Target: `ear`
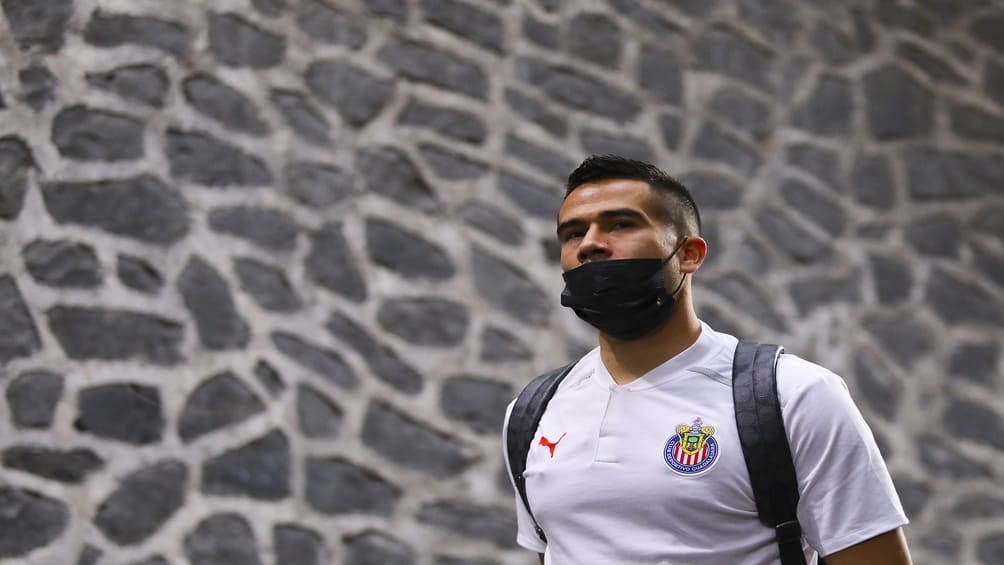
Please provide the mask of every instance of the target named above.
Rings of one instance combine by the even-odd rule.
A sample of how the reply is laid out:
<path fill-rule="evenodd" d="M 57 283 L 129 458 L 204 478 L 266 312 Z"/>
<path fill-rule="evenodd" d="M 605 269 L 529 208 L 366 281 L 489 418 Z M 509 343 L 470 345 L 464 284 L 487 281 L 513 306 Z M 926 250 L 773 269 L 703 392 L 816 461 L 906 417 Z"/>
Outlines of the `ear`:
<path fill-rule="evenodd" d="M 707 242 L 702 238 L 698 236 L 689 236 L 678 252 L 680 259 L 680 268 L 682 273 L 693 273 L 697 271 L 703 263 L 707 253 Z"/>

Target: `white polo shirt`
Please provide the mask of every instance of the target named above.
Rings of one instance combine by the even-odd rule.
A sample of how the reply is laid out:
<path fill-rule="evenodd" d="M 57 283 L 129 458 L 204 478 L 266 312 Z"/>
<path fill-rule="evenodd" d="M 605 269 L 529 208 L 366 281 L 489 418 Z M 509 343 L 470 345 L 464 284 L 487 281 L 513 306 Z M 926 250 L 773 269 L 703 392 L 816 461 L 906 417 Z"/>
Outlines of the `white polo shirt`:
<path fill-rule="evenodd" d="M 731 386 L 732 360 L 738 340 L 702 324 L 702 333 L 695 344 L 634 382 L 617 386 L 601 361 L 598 348 L 585 355 L 562 382 L 544 414 L 529 451 L 525 475 L 530 506 L 549 540 L 546 546 L 536 535 L 530 518 L 517 494 L 518 544 L 545 555 L 545 564 L 576 564 L 773 565 L 779 563 L 773 530 L 760 524 L 736 429 Z M 825 556 L 908 523 L 872 434 L 853 403 L 840 376 L 787 353 L 779 359 L 777 375 L 779 399 L 798 478 L 801 498 L 797 513 L 805 536 L 807 563 L 815 563 L 815 547 Z"/>

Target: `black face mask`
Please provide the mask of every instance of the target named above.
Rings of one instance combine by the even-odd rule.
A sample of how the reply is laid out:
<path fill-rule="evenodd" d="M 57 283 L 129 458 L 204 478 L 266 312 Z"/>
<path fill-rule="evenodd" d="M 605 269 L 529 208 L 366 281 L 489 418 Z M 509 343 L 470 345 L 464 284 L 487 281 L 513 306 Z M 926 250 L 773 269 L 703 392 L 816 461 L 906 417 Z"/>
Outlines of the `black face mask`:
<path fill-rule="evenodd" d="M 649 334 L 670 315 L 676 303 L 675 296 L 684 282 L 686 274 L 682 276 L 679 284 L 672 293 L 666 291 L 662 267 L 671 259 L 686 240 L 685 238 L 665 260 L 656 258 L 646 259 L 624 259 L 591 261 L 562 274 L 566 284 L 561 296 L 561 305 L 572 308 L 579 317 L 605 334 L 620 340 L 635 340 Z"/>

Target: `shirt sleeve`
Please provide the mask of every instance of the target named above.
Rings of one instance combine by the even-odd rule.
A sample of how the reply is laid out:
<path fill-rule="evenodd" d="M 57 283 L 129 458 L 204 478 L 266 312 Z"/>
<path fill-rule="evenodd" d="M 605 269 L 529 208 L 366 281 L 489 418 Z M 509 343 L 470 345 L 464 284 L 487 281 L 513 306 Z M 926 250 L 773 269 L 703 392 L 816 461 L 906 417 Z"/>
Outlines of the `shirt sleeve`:
<path fill-rule="evenodd" d="M 502 450 L 507 474 L 513 487 L 517 520 L 517 535 L 516 540 L 519 545 L 525 548 L 538 553 L 544 553 L 547 545 L 537 536 L 533 521 L 516 489 L 509 462 L 507 444 L 506 446 L 509 419 L 515 403 L 514 399 L 507 408 L 503 425 L 502 435 L 503 441 Z"/>
<path fill-rule="evenodd" d="M 791 355 L 782 355 L 778 365 L 778 392 L 788 440 L 796 468 L 800 494 L 798 517 L 806 539 L 823 557 L 909 523 L 870 429 L 854 404 L 843 380 L 830 371 Z"/>

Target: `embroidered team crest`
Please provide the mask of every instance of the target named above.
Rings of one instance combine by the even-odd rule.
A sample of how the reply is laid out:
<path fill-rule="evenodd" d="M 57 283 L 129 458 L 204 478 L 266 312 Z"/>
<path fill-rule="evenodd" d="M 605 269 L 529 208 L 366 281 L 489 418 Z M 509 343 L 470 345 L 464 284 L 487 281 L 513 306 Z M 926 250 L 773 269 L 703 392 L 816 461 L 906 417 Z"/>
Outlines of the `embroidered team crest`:
<path fill-rule="evenodd" d="M 670 437 L 665 446 L 664 453 L 664 458 L 668 466 L 673 470 L 682 475 L 698 475 L 710 469 L 718 459 L 719 453 L 719 444 L 713 436 L 716 430 L 713 426 L 704 426 L 701 417 L 696 417 L 691 425 L 682 424 L 676 427 L 676 434 Z"/>

